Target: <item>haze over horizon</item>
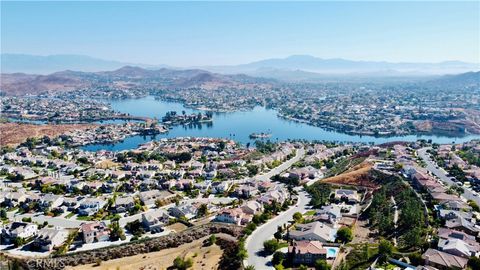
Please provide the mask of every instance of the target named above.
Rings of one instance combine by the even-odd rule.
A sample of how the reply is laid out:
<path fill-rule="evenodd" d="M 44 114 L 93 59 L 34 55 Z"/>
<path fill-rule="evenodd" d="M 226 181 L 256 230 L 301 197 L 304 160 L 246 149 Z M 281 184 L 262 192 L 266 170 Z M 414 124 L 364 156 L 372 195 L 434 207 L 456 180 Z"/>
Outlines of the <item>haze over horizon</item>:
<path fill-rule="evenodd" d="M 238 65 L 273 58 L 283 58 L 293 55 L 311 55 L 324 59 L 340 58 L 348 60 L 429 63 L 448 61 L 480 62 L 480 20 L 478 12 L 480 2 L 446 3 L 418 3 L 414 2 L 394 3 L 351 3 L 346 2 L 288 3 L 237 3 L 215 3 L 114 2 L 2 2 L 1 19 L 2 53 L 17 53 L 37 55 L 75 54 L 135 64 L 162 65 L 181 67 L 227 65 Z"/>

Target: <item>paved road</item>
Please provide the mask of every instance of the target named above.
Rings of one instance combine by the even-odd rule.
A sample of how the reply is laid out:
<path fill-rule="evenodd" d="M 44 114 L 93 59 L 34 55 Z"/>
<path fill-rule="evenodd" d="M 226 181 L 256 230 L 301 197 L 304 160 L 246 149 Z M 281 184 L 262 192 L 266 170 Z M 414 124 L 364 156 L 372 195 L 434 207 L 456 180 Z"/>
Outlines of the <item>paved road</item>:
<path fill-rule="evenodd" d="M 281 173 L 289 168 L 295 163 L 301 159 L 305 156 L 305 149 L 303 148 L 299 148 L 301 149 L 297 149 L 296 154 L 294 157 L 284 162 L 280 165 L 274 168 L 268 172 L 260 175 L 254 176 L 253 178 L 259 181 L 268 181 L 273 176 Z M 251 177 L 246 178 L 232 181 L 237 184 L 245 183 L 251 179 Z"/>
<path fill-rule="evenodd" d="M 295 212 L 305 213 L 308 209 L 307 203 L 311 200 L 305 191 L 299 191 L 298 200 L 297 204 L 286 211 L 281 213 L 276 217 L 257 228 L 246 240 L 246 247 L 248 254 L 248 258 L 244 265 L 254 265 L 256 270 L 273 269 L 270 263 L 272 256 L 264 257 L 260 254 L 263 250 L 263 242 L 273 238 L 273 234 L 277 231 L 278 226 L 285 224 L 292 220 Z"/>
<path fill-rule="evenodd" d="M 264 174 L 256 176 L 255 175 L 255 179 L 262 181 L 266 181 L 268 180 L 275 175 L 282 173 L 284 171 L 289 168 L 295 163 L 305 156 L 305 152 L 304 148 L 299 148 L 301 149 L 297 149 L 296 154 L 294 157 L 284 162 L 280 165 L 274 168 L 268 172 Z"/>
<path fill-rule="evenodd" d="M 432 161 L 432 160 L 427 152 L 430 148 L 426 147 L 422 148 L 417 151 L 418 154 L 426 164 L 427 165 L 427 169 L 435 175 L 442 181 L 448 185 L 451 186 L 456 186 L 456 183 L 450 179 L 451 178 L 446 175 L 446 172 L 442 169 L 437 169 L 437 165 L 435 161 Z M 464 189 L 464 193 L 461 195 L 468 200 L 472 200 L 476 202 L 476 203 L 480 205 L 480 197 L 476 196 L 475 197 L 473 192 L 465 188 Z"/>
<path fill-rule="evenodd" d="M 394 229 L 395 227 L 393 242 L 394 242 L 394 246 L 397 246 L 397 236 L 398 230 L 397 232 L 398 223 L 397 225 L 399 215 L 398 210 L 398 208 L 396 202 L 393 195 L 392 197 L 391 195 L 391 200 L 393 205 L 394 211 L 394 221 L 393 219 L 394 225 Z"/>

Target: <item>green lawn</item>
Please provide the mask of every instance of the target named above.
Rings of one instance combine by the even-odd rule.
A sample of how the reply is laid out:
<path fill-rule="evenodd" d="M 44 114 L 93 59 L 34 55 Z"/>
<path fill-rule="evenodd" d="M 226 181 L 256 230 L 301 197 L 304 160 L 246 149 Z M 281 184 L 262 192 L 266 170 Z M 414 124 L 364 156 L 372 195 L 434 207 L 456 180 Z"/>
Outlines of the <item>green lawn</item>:
<path fill-rule="evenodd" d="M 67 215 L 64 217 L 68 219 L 75 215 L 76 214 L 72 212 Z"/>
<path fill-rule="evenodd" d="M 93 218 L 94 217 L 88 216 L 79 216 L 78 215 L 77 220 L 87 221 L 91 221 Z"/>

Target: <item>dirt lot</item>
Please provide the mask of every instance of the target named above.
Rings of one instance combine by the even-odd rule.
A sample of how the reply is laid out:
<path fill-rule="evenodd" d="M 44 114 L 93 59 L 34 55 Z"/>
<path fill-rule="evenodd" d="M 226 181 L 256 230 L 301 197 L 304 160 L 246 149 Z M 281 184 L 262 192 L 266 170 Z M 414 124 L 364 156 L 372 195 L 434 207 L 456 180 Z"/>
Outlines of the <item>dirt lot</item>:
<path fill-rule="evenodd" d="M 370 173 L 371 168 L 372 170 L 372 164 L 368 162 L 363 162 L 349 169 L 345 172 L 341 174 L 322 180 L 322 182 L 330 183 L 334 184 L 349 185 L 369 187 L 374 188 L 378 186 L 371 182 Z"/>
<path fill-rule="evenodd" d="M 201 269 L 205 270 L 210 269 L 215 269 L 222 255 L 222 251 L 219 246 L 215 245 L 207 247 L 203 247 L 202 242 L 207 238 L 203 238 L 176 248 L 167 249 L 157 252 L 155 252 L 128 257 L 102 262 L 99 266 L 89 265 L 85 265 L 73 267 L 68 267 L 65 269 L 80 270 L 86 269 L 107 270 L 135 270 L 142 269 L 159 270 L 166 269 L 172 265 L 174 259 L 178 256 L 186 258 L 192 258 L 194 263 L 192 269 Z"/>
<path fill-rule="evenodd" d="M 179 232 L 184 230 L 188 228 L 187 226 L 181 223 L 178 222 L 173 224 L 165 227 L 168 228 L 166 229 L 172 230 L 176 232 Z"/>
<path fill-rule="evenodd" d="M 362 220 L 358 220 L 355 224 L 354 231 L 354 237 L 351 243 L 353 244 L 366 243 L 374 243 L 375 239 L 374 238 L 369 236 L 370 230 L 368 227 L 368 221 Z"/>
<path fill-rule="evenodd" d="M 75 124 L 45 125 L 40 125 L 17 123 L 0 123 L 0 146 L 10 145 L 14 146 L 23 142 L 30 137 L 42 137 L 46 135 L 50 137 L 54 137 L 74 130 L 83 130 L 95 127 L 97 125 L 91 124 Z"/>

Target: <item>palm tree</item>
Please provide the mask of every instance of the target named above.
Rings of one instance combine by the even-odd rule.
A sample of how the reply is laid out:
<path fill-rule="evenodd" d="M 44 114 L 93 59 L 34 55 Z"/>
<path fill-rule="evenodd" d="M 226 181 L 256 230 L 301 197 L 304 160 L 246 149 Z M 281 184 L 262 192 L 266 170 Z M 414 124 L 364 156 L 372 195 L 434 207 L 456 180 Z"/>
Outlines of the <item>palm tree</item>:
<path fill-rule="evenodd" d="M 244 268 L 246 270 L 255 270 L 255 267 L 253 265 L 249 265 Z"/>

